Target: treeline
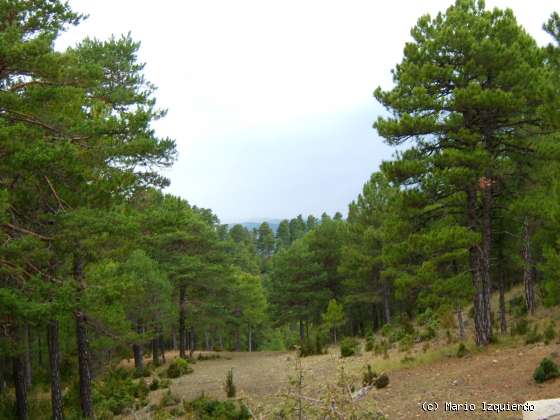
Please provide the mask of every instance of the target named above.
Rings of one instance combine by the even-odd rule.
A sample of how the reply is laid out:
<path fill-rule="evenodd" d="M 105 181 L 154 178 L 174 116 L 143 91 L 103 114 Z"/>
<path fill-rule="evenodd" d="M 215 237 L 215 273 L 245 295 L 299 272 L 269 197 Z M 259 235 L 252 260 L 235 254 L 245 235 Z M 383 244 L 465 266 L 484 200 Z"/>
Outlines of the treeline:
<path fill-rule="evenodd" d="M 299 328 L 302 340 L 332 317 L 331 300 L 344 308 L 343 326 L 348 334 L 365 334 L 389 323 L 407 322 L 424 313 L 455 314 L 460 335 L 464 336 L 463 309 L 470 308 L 477 345 L 487 345 L 500 333 L 508 332 L 505 292 L 514 285 L 523 284 L 525 307 L 532 315 L 539 304 L 554 305 L 560 303 L 560 264 L 558 235 L 560 231 L 559 161 L 560 18 L 555 12 L 543 27 L 553 41 L 543 48 L 518 24 L 512 10 L 486 9 L 483 1 L 459 0 L 444 13 L 421 17 L 411 32 L 412 40 L 405 45 L 403 61 L 393 70 L 394 87 L 388 90 L 377 88 L 375 98 L 387 108 L 389 116 L 379 117 L 373 126 L 388 144 L 399 148 L 393 159 L 384 162 L 349 208 L 348 220 L 325 220 L 286 248 L 278 247 L 271 261 L 268 288 L 273 321 Z M 492 307 L 491 294 L 499 293 L 499 305 Z"/>

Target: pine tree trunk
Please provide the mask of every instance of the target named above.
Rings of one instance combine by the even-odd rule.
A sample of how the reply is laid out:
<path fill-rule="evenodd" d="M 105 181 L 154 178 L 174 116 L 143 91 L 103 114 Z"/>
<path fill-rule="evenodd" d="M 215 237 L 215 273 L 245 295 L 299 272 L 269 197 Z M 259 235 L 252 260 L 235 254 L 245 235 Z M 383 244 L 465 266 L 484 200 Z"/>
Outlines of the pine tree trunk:
<path fill-rule="evenodd" d="M 491 262 L 492 234 L 492 209 L 493 205 L 492 186 L 491 182 L 483 189 L 483 231 L 482 266 L 483 302 L 485 315 L 484 318 L 484 327 L 489 342 L 493 334 L 492 327 L 491 295 L 492 291 Z"/>
<path fill-rule="evenodd" d="M 195 339 L 195 333 L 193 329 L 191 327 L 190 332 L 190 352 L 192 353 L 195 349 L 196 344 Z"/>
<path fill-rule="evenodd" d="M 179 332 L 180 336 L 179 343 L 179 354 L 181 358 L 185 359 L 187 358 L 186 351 L 186 288 L 184 285 L 180 285 L 179 308 Z"/>
<path fill-rule="evenodd" d="M 531 228 L 530 223 L 527 217 L 525 217 L 523 228 L 523 250 L 524 270 L 523 279 L 524 281 L 525 297 L 526 302 L 529 313 L 533 315 L 535 312 L 536 307 L 535 303 L 534 282 L 534 265 L 531 242 Z"/>
<path fill-rule="evenodd" d="M 161 327 L 160 330 L 160 334 L 158 339 L 158 343 L 160 351 L 162 362 L 164 363 L 166 362 L 165 351 L 165 342 L 164 337 L 161 331 Z"/>
<path fill-rule="evenodd" d="M 12 358 L 13 368 L 13 376 L 16 398 L 16 411 L 18 420 L 28 420 L 28 412 L 27 393 L 25 365 L 24 357 L 21 353 Z"/>
<path fill-rule="evenodd" d="M 173 350 L 176 350 L 177 348 L 177 342 L 176 333 L 177 332 L 173 331 L 172 336 L 172 346 Z"/>
<path fill-rule="evenodd" d="M 28 392 L 31 391 L 32 385 L 32 363 L 31 352 L 32 354 L 31 347 L 31 336 L 29 323 L 26 322 L 24 325 L 24 342 L 25 346 L 24 361 L 25 377 L 25 381 L 26 387 Z"/>
<path fill-rule="evenodd" d="M 252 328 L 250 324 L 249 326 L 248 343 L 248 351 L 251 352 L 252 352 Z"/>
<path fill-rule="evenodd" d="M 134 363 L 136 371 L 140 374 L 142 373 L 144 369 L 143 362 L 143 352 L 142 345 L 139 343 L 134 343 L 132 347 L 133 351 L 134 359 Z M 142 326 L 140 322 L 137 322 L 136 329 L 137 334 L 142 334 Z"/>
<path fill-rule="evenodd" d="M 384 319 L 382 311 L 382 306 L 378 304 L 374 306 L 376 306 L 376 316 L 378 327 L 379 328 L 381 328 L 384 324 Z"/>
<path fill-rule="evenodd" d="M 469 249 L 469 261 L 474 291 L 473 301 L 474 311 L 475 337 L 477 345 L 486 345 L 490 343 L 490 338 L 487 333 L 487 325 L 490 321 L 487 317 L 487 313 L 485 309 L 484 300 L 484 293 L 481 269 L 481 252 L 479 246 L 476 244 Z M 477 217 L 476 192 L 474 188 L 467 191 L 467 206 L 468 224 L 470 229 L 475 232 L 477 231 Z"/>
<path fill-rule="evenodd" d="M 83 418 L 94 418 L 91 394 L 91 374 L 89 350 L 89 344 L 87 334 L 86 320 L 85 316 L 81 311 L 77 311 L 76 316 L 76 327 L 78 355 L 80 395 L 80 400 Z"/>
<path fill-rule="evenodd" d="M 89 344 L 87 335 L 86 316 L 79 308 L 75 313 L 78 360 L 80 396 L 80 400 L 83 418 L 93 418 L 94 416 L 91 392 L 91 368 L 89 350 Z M 85 290 L 84 277 L 84 259 L 80 254 L 74 254 L 74 276 L 79 286 L 79 292 L 81 293 Z"/>
<path fill-rule="evenodd" d="M 334 343 L 336 346 L 337 342 L 337 332 L 336 327 L 333 327 Z"/>
<path fill-rule="evenodd" d="M 43 367 L 43 358 L 42 345 L 41 334 L 38 334 L 37 337 L 37 362 L 38 366 Z"/>
<path fill-rule="evenodd" d="M 159 341 L 157 337 L 151 340 L 152 354 L 152 361 L 155 367 L 160 365 L 159 352 Z"/>
<path fill-rule="evenodd" d="M 63 401 L 61 388 L 60 367 L 60 352 L 59 329 L 59 321 L 55 320 L 50 320 L 47 326 L 47 340 L 49 361 L 51 389 L 51 398 L 52 416 L 53 420 L 64 420 L 63 407 Z"/>
<path fill-rule="evenodd" d="M 500 263 L 499 284 L 499 302 L 500 324 L 500 331 L 503 335 L 507 333 L 506 304 L 505 303 L 505 275 L 503 266 L 503 262 L 501 259 Z"/>
<path fill-rule="evenodd" d="M 457 316 L 459 335 L 460 340 L 465 340 L 465 331 L 462 310 L 461 306 L 457 306 L 456 312 Z"/>
<path fill-rule="evenodd" d="M 238 327 L 236 328 L 235 339 L 235 350 L 236 352 L 240 352 L 241 350 L 241 336 L 240 327 Z"/>
<path fill-rule="evenodd" d="M 8 364 L 7 359 L 4 357 L 0 356 L 0 396 L 6 391 L 7 387 L 6 375 L 5 370 Z"/>
<path fill-rule="evenodd" d="M 383 296 L 383 307 L 385 323 L 390 323 L 391 321 L 390 303 L 389 288 L 387 281 L 383 281 L 383 292 L 382 290 Z"/>
<path fill-rule="evenodd" d="M 305 338 L 305 333 L 304 324 L 303 320 L 300 320 L 299 323 L 299 329 L 300 341 L 303 342 Z"/>

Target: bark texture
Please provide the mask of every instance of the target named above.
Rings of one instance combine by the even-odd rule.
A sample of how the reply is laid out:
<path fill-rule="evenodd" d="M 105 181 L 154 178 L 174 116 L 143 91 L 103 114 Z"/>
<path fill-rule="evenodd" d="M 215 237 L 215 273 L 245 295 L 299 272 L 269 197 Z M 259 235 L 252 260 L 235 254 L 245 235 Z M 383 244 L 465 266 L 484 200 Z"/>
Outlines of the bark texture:
<path fill-rule="evenodd" d="M 49 361 L 51 389 L 51 403 L 53 420 L 62 420 L 64 419 L 60 372 L 60 352 L 59 329 L 59 322 L 56 320 L 51 320 L 47 326 L 47 340 Z"/>

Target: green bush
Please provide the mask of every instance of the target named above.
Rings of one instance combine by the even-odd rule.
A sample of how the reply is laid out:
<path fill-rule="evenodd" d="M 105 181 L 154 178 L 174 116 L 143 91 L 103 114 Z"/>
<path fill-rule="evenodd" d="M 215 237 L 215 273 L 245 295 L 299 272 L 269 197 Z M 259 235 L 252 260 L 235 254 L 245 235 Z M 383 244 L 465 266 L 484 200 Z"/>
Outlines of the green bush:
<path fill-rule="evenodd" d="M 300 344 L 299 349 L 300 357 L 305 357 L 315 355 L 320 355 L 325 353 L 323 340 L 319 333 L 315 333 L 311 336 L 306 337 Z"/>
<path fill-rule="evenodd" d="M 154 365 L 150 364 L 145 366 L 141 369 L 134 369 L 131 374 L 133 378 L 138 379 L 136 378 L 141 378 L 150 377 L 152 373 L 153 369 L 153 366 Z"/>
<path fill-rule="evenodd" d="M 109 371 L 101 380 L 94 382 L 92 396 L 94 404 L 101 410 L 107 410 L 116 416 L 121 414 L 128 408 L 132 408 L 135 404 L 140 406 L 147 405 L 145 399 L 150 390 L 143 378 L 136 382 L 133 380 L 131 372 L 122 368 L 118 368 Z"/>
<path fill-rule="evenodd" d="M 374 385 L 374 383 L 377 377 L 377 375 L 372 369 L 371 365 L 367 364 L 367 371 L 362 374 L 362 386 L 370 386 Z"/>
<path fill-rule="evenodd" d="M 514 323 L 511 328 L 511 334 L 514 335 L 526 335 L 529 331 L 529 321 L 525 318 L 521 318 L 514 322 Z"/>
<path fill-rule="evenodd" d="M 420 325 L 425 325 L 435 317 L 434 313 L 431 308 L 427 308 L 423 313 L 419 314 L 416 318 L 417 323 Z"/>
<path fill-rule="evenodd" d="M 155 390 L 159 389 L 160 385 L 159 379 L 158 378 L 154 378 L 149 386 L 149 390 L 151 391 L 155 391 Z"/>
<path fill-rule="evenodd" d="M 398 348 L 400 352 L 407 352 L 411 350 L 414 344 L 414 337 L 410 335 L 406 335 L 399 341 Z"/>
<path fill-rule="evenodd" d="M 560 304 L 560 286 L 559 282 L 555 279 L 549 279 L 544 282 L 543 287 L 543 304 L 547 307 L 551 307 Z"/>
<path fill-rule="evenodd" d="M 554 361 L 549 358 L 544 358 L 534 372 L 533 376 L 534 380 L 538 383 L 542 383 L 546 381 L 560 376 L 560 372 L 558 366 Z"/>
<path fill-rule="evenodd" d="M 374 384 L 377 389 L 380 389 L 386 387 L 389 383 L 389 378 L 387 374 L 383 373 L 376 379 Z"/>
<path fill-rule="evenodd" d="M 523 296 L 519 295 L 510 299 L 508 303 L 509 308 L 509 312 L 512 316 L 517 317 L 522 317 L 528 314 L 528 310 L 527 305 L 525 300 Z"/>
<path fill-rule="evenodd" d="M 390 324 L 384 324 L 380 330 L 381 335 L 384 337 L 388 337 L 391 333 L 393 330 L 393 326 Z"/>
<path fill-rule="evenodd" d="M 456 355 L 457 356 L 455 357 L 462 358 L 466 356 L 470 353 L 464 343 L 460 343 L 457 350 Z"/>
<path fill-rule="evenodd" d="M 354 355 L 358 353 L 359 349 L 359 341 L 352 337 L 347 337 L 340 341 L 340 347 L 341 357 L 349 357 Z"/>
<path fill-rule="evenodd" d="M 528 344 L 534 344 L 540 342 L 543 338 L 542 334 L 539 333 L 537 325 L 534 325 L 534 328 L 528 332 L 526 338 L 525 343 Z"/>
<path fill-rule="evenodd" d="M 17 420 L 16 412 L 15 397 L 12 392 L 4 392 L 0 394 L 0 419 L 5 420 Z M 50 403 L 50 399 L 40 398 L 28 398 L 28 413 L 30 419 L 38 419 L 45 418 L 45 413 L 51 413 Z"/>
<path fill-rule="evenodd" d="M 170 390 L 168 390 L 163 396 L 159 404 L 161 408 L 162 407 L 168 407 L 176 405 L 180 402 L 180 400 L 176 395 L 172 394 Z"/>
<path fill-rule="evenodd" d="M 373 335 L 367 335 L 366 338 L 365 352 L 373 351 L 375 342 L 375 337 L 374 339 Z"/>
<path fill-rule="evenodd" d="M 236 395 L 236 387 L 234 383 L 233 372 L 233 368 L 231 368 L 226 375 L 226 379 L 224 383 L 224 389 L 228 398 L 234 398 Z"/>
<path fill-rule="evenodd" d="M 232 401 L 224 401 L 212 400 L 202 395 L 202 396 L 192 401 L 184 403 L 184 407 L 187 414 L 191 416 L 187 418 L 195 418 L 198 420 L 211 420 L 215 419 L 222 420 L 247 420 L 252 418 L 252 417 L 249 411 L 243 404 L 239 404 Z"/>
<path fill-rule="evenodd" d="M 419 337 L 420 341 L 428 341 L 434 339 L 437 335 L 437 331 L 438 325 L 437 321 L 432 321 L 427 324 L 426 328 L 419 333 Z"/>
<path fill-rule="evenodd" d="M 549 344 L 552 340 L 553 341 L 556 336 L 555 324 L 553 320 L 550 320 L 549 324 L 547 326 L 544 331 L 543 335 L 544 335 L 545 344 Z"/>
<path fill-rule="evenodd" d="M 391 346 L 389 342 L 387 340 L 383 339 L 378 342 L 374 345 L 374 354 L 376 355 L 380 355 L 382 354 L 385 359 L 389 357 L 388 355 L 388 351 Z"/>
<path fill-rule="evenodd" d="M 193 371 L 191 367 L 189 366 L 189 362 L 181 358 L 175 358 L 169 366 L 167 370 L 167 378 L 177 378 L 186 374 L 192 373 Z"/>
<path fill-rule="evenodd" d="M 206 355 L 202 353 L 199 353 L 197 359 L 200 361 L 213 360 L 222 358 L 221 357 L 221 355 L 217 354 L 208 354 Z"/>
<path fill-rule="evenodd" d="M 414 357 L 407 355 L 401 359 L 401 363 L 405 364 L 413 362 L 416 360 Z"/>

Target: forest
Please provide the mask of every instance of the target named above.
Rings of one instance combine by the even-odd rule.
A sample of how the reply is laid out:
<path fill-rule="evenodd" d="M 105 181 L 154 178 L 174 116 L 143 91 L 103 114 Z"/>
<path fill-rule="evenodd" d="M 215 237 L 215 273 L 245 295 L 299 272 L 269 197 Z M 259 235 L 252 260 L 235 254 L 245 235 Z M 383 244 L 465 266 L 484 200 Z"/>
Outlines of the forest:
<path fill-rule="evenodd" d="M 265 221 L 256 229 L 221 223 L 215 212 L 164 192 L 170 181 L 161 174 L 178 159 L 175 140 L 159 137 L 152 125 L 167 113 L 156 104 L 156 87 L 144 78 L 144 64 L 137 59 L 140 46 L 130 35 L 101 40 L 88 38 L 60 52 L 53 45 L 62 32 L 85 19 L 62 0 L 0 0 L 0 418 L 31 419 L 119 418 L 138 406 L 146 382 L 157 368 L 166 367 L 169 379 L 206 367 L 194 359 L 241 353 L 282 352 L 302 357 L 340 350 L 352 354 L 358 345 L 383 354 L 397 346 L 408 349 L 437 339 L 466 344 L 475 353 L 519 335 L 555 337 L 552 314 L 544 320 L 551 325 L 544 333 L 530 327 L 536 313 L 560 308 L 560 16 L 554 12 L 543 26 L 551 41 L 543 47 L 519 24 L 511 9 L 487 9 L 483 1 L 459 0 L 437 16 L 420 16 L 393 72 L 393 88 L 375 90 L 374 98 L 388 110 L 384 116 L 372 116 L 373 128 L 396 152 L 375 169 L 345 214 L 302 215 L 281 221 L 275 232 Z M 302 417 L 301 397 L 297 414 L 277 418 L 374 418 L 351 416 Z M 184 418 L 258 418 L 250 409 L 250 416 L 221 414 Z M 123 360 L 131 361 L 129 372 L 118 366 Z"/>

